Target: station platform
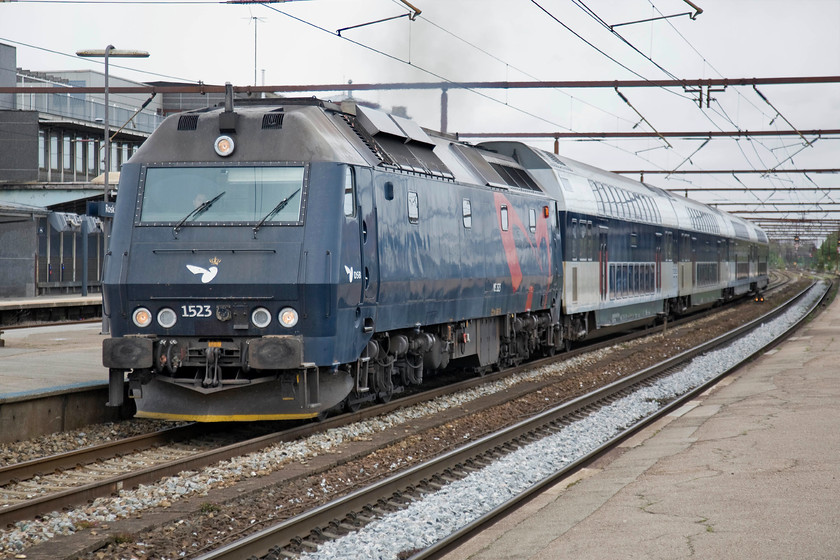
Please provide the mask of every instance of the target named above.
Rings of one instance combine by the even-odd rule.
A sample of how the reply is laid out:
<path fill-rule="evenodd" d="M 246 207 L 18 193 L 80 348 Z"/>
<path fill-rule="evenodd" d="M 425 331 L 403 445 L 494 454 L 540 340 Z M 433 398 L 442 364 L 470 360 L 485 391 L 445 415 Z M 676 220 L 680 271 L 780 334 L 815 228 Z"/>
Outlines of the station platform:
<path fill-rule="evenodd" d="M 572 478 L 550 488 L 443 558 L 447 560 L 558 559 L 681 559 L 696 558 L 739 559 L 840 558 L 840 365 L 840 303 L 835 302 L 791 338 L 716 385 L 694 401 L 648 427 Z"/>
<path fill-rule="evenodd" d="M 102 294 L 98 293 L 89 293 L 86 297 L 78 294 L 56 295 L 49 295 L 27 298 L 4 298 L 0 299 L 0 310 L 14 310 L 33 309 L 47 307 L 71 307 L 85 305 L 101 305 L 102 301 Z"/>
<path fill-rule="evenodd" d="M 108 369 L 101 365 L 102 343 L 105 336 L 101 334 L 101 321 L 83 323 L 34 327 L 4 330 L 2 336 L 5 345 L 0 347 L 0 403 L 28 398 L 40 394 L 96 385 L 108 385 Z"/>
<path fill-rule="evenodd" d="M 93 423 L 119 420 L 133 416 L 133 402 L 126 402 L 123 407 L 113 408 L 105 406 L 109 398 L 108 383 L 108 370 L 101 363 L 102 346 L 101 321 L 80 323 L 9 329 L 2 333 L 4 345 L 0 347 L 0 442 L 15 442 L 51 433 L 75 429 Z"/>
<path fill-rule="evenodd" d="M 102 305 L 102 294 L 97 292 L 83 296 L 79 294 L 66 294 L 49 295 L 27 298 L 0 298 L 0 329 L 44 323 L 71 321 L 101 317 Z"/>

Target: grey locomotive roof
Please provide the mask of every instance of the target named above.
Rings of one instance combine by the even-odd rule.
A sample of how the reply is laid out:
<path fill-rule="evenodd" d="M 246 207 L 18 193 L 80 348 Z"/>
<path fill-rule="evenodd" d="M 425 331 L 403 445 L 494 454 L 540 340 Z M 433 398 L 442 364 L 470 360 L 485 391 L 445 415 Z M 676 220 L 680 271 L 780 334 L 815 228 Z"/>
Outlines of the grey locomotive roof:
<path fill-rule="evenodd" d="M 320 105 L 285 103 L 281 106 L 240 106 L 235 108 L 234 126 L 222 122 L 222 108 L 176 114 L 165 119 L 156 132 L 156 142 L 145 142 L 131 159 L 131 163 L 151 163 L 170 160 L 176 145 L 184 162 L 221 162 L 288 161 L 292 162 L 315 161 L 337 161 L 366 166 L 371 162 L 364 158 L 359 147 L 362 143 L 360 139 L 346 136 Z M 214 142 L 222 133 L 231 136 L 236 144 L 233 154 L 224 159 L 215 153 Z"/>
<path fill-rule="evenodd" d="M 182 113 L 168 117 L 156 131 L 155 142 L 144 143 L 131 159 L 132 163 L 168 162 L 176 145 L 184 163 L 279 161 L 295 162 L 314 161 L 331 161 L 359 165 L 379 166 L 466 183 L 538 191 L 539 187 L 515 159 L 487 152 L 421 128 L 413 121 L 377 110 L 352 104 L 338 105 L 310 98 L 298 100 L 282 99 L 282 105 L 249 105 L 235 107 L 232 115 L 221 108 L 207 109 Z M 215 153 L 214 142 L 222 134 L 229 135 L 236 145 L 233 155 L 223 158 Z"/>

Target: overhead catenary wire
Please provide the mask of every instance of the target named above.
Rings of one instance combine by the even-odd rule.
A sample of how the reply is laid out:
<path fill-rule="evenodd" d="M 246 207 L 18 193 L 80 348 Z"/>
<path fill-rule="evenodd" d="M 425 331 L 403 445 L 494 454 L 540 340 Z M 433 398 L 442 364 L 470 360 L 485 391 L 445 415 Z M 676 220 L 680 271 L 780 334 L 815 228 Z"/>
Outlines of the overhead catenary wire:
<path fill-rule="evenodd" d="M 612 34 L 620 39 L 624 43 L 637 53 L 650 62 L 657 68 L 672 79 L 677 79 L 677 77 L 654 60 L 649 56 L 645 54 L 608 24 L 581 0 L 572 0 L 572 2 Z"/>
<path fill-rule="evenodd" d="M 663 135 L 659 133 L 655 127 L 641 114 L 619 90 L 616 86 L 615 90 L 619 97 L 646 123 L 654 132 L 669 148 L 674 148 Z"/>
<path fill-rule="evenodd" d="M 684 36 L 670 20 L 665 21 L 679 38 L 680 37 L 685 43 L 691 49 L 703 60 L 703 63 L 713 70 L 718 76 L 723 77 L 722 73 Z M 719 100 L 715 98 L 714 100 L 719 109 L 726 120 L 737 127 L 733 119 L 731 119 L 722 105 Z M 760 108 L 736 88 L 736 94 L 756 110 L 763 114 Z M 648 0 L 653 10 L 662 15 L 662 13 L 656 6 L 652 0 Z M 748 157 L 739 144 L 738 147 L 745 160 L 752 165 Z M 750 143 L 755 149 L 755 142 L 759 142 L 765 149 L 769 149 L 761 142 L 756 140 L 750 139 Z M 767 165 L 762 162 L 762 167 L 768 167 Z M 779 158 L 774 155 L 776 161 L 779 162 Z M 694 7 L 695 6 L 686 0 L 685 1 Z M 757 150 L 756 155 L 758 156 Z M 760 155 L 759 160 L 761 161 Z"/>

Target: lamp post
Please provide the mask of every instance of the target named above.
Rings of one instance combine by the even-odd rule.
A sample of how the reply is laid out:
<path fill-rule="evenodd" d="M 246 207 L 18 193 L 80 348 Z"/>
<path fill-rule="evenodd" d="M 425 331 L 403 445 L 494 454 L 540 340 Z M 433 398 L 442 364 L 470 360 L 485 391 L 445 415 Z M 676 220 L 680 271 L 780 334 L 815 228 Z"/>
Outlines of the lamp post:
<path fill-rule="evenodd" d="M 149 53 L 145 51 L 127 50 L 117 50 L 110 44 L 103 50 L 82 50 L 76 52 L 76 56 L 90 58 L 104 58 L 104 120 L 103 124 L 104 130 L 104 189 L 103 200 L 104 204 L 103 213 L 107 212 L 107 207 L 110 200 L 109 192 L 110 188 L 109 178 L 111 163 L 109 107 L 109 57 L 132 58 L 149 58 Z M 106 256 L 109 248 L 110 222 L 106 216 L 102 216 L 104 240 L 104 248 Z M 109 324 L 104 311 L 102 327 L 103 334 L 109 332 Z M 86 238 L 83 243 L 88 243 Z"/>
<path fill-rule="evenodd" d="M 109 202 L 109 176 L 111 164 L 110 151 L 110 133 L 109 110 L 109 58 L 114 57 L 137 58 L 145 58 L 149 57 L 149 53 L 145 51 L 125 50 L 115 49 L 113 45 L 109 45 L 103 50 L 85 50 L 77 51 L 77 56 L 84 57 L 95 57 L 99 58 L 104 57 L 104 160 L 105 167 L 104 180 L 104 197 L 103 199 L 106 204 Z M 107 243 L 107 232 L 106 234 L 106 245 Z"/>

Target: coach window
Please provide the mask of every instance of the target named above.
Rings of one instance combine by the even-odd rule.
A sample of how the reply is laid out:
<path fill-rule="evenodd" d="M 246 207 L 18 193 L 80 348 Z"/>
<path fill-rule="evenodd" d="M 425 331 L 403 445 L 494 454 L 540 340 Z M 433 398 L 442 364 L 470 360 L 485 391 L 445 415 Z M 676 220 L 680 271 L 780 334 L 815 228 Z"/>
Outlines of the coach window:
<path fill-rule="evenodd" d="M 464 227 L 468 229 L 471 228 L 471 203 L 469 199 L 464 198 L 462 202 L 462 209 L 463 223 Z"/>
<path fill-rule="evenodd" d="M 592 261 L 594 257 L 595 253 L 595 239 L 592 232 L 592 222 L 587 220 L 586 229 L 588 243 L 587 248 L 587 260 Z"/>
<path fill-rule="evenodd" d="M 686 234 L 682 234 L 682 242 L 680 250 L 680 260 L 683 262 L 691 262 L 691 239 L 690 235 Z"/>
<path fill-rule="evenodd" d="M 641 220 L 643 216 L 639 199 L 637 195 L 633 195 L 630 199 L 631 206 L 632 212 L 636 218 Z"/>
<path fill-rule="evenodd" d="M 356 210 L 356 205 L 354 189 L 354 176 L 353 169 L 349 167 L 345 168 L 344 187 L 344 216 L 351 217 L 355 216 Z"/>
<path fill-rule="evenodd" d="M 586 232 L 585 223 L 582 219 L 579 222 L 579 237 L 580 241 L 579 256 L 579 261 L 586 261 L 588 248 L 588 241 L 586 237 Z"/>
<path fill-rule="evenodd" d="M 572 237 L 571 244 L 571 256 L 573 261 L 578 260 L 578 238 L 577 219 L 572 219 L 571 224 L 571 233 Z"/>
<path fill-rule="evenodd" d="M 679 262 L 679 251 L 678 240 L 675 235 L 669 234 L 670 243 L 669 245 L 671 248 L 671 261 L 675 264 Z"/>
<path fill-rule="evenodd" d="M 529 228 L 532 233 L 536 232 L 536 210 L 534 209 L 530 209 L 529 212 Z"/>
<path fill-rule="evenodd" d="M 418 223 L 419 219 L 419 204 L 418 193 L 409 190 L 408 195 L 408 217 L 410 223 Z"/>
<path fill-rule="evenodd" d="M 508 208 L 506 205 L 502 205 L 500 208 L 501 227 L 503 231 L 508 231 L 509 227 L 508 216 Z"/>

